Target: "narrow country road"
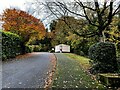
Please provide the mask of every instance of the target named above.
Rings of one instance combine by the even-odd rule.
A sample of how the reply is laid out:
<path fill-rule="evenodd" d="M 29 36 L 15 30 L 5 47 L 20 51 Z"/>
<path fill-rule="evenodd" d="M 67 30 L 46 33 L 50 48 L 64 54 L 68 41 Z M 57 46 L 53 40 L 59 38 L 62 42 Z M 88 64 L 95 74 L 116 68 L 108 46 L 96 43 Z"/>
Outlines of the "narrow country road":
<path fill-rule="evenodd" d="M 32 55 L 28 57 L 10 61 L 4 62 L 3 61 L 2 70 L 2 88 L 43 88 L 45 84 L 45 80 L 47 77 L 48 76 L 47 73 L 51 68 L 52 70 L 52 66 L 50 56 L 54 54 L 48 53 L 43 53 L 37 52 L 39 53 L 31 53 Z"/>

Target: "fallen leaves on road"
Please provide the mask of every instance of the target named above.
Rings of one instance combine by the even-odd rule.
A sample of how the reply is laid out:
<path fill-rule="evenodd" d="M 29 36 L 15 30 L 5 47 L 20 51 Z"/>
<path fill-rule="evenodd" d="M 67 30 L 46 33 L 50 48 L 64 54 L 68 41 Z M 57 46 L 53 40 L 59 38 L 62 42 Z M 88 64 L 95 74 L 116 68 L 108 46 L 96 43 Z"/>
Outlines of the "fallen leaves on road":
<path fill-rule="evenodd" d="M 32 53 L 27 53 L 23 55 L 20 55 L 16 56 L 16 59 L 27 58 L 32 56 L 36 53 L 34 52 Z"/>
<path fill-rule="evenodd" d="M 50 56 L 52 66 L 52 70 L 47 73 L 48 75 L 47 79 L 45 81 L 45 87 L 44 85 L 45 90 L 49 90 L 49 89 L 51 85 L 53 80 L 52 81 L 53 77 L 54 73 L 55 73 L 56 67 L 56 60 L 57 60 L 55 55 L 54 54 Z"/>

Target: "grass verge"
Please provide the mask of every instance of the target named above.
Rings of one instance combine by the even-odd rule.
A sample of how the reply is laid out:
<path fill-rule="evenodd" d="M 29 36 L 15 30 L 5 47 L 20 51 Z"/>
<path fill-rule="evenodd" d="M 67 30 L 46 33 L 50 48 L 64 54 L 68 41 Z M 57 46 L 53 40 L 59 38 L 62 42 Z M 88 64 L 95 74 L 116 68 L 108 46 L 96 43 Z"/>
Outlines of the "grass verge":
<path fill-rule="evenodd" d="M 70 56 L 72 56 L 68 58 L 67 56 L 69 56 L 68 53 L 66 57 L 66 54 L 55 54 L 57 58 L 57 63 L 56 70 L 53 81 L 52 86 L 53 90 L 55 87 L 55 90 L 58 88 L 71 88 L 78 89 L 76 88 L 81 89 L 90 88 L 94 89 L 92 88 L 104 88 L 104 86 L 98 83 L 98 82 L 91 78 L 91 76 L 85 72 L 86 71 L 82 68 L 81 68 L 80 64 L 76 59 L 75 61 L 75 56 L 74 58 L 71 53 Z M 82 57 L 81 56 L 82 62 L 85 66 L 86 67 L 84 68 L 89 67 L 87 63 L 88 63 L 86 59 Z M 86 61 L 86 62 L 84 61 L 85 59 Z"/>
<path fill-rule="evenodd" d="M 65 53 L 66 57 L 67 55 L 68 57 L 78 61 L 83 69 L 86 70 L 88 70 L 90 67 L 89 60 L 91 59 L 81 56 L 71 53 Z"/>

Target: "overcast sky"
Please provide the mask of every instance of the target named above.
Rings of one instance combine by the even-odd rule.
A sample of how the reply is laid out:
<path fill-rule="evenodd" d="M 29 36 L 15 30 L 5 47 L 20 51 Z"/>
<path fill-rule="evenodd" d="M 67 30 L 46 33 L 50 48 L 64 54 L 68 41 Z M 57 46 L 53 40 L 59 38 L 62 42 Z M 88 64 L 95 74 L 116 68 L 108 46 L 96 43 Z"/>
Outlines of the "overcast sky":
<path fill-rule="evenodd" d="M 0 0 L 0 15 L 3 11 L 4 10 L 7 8 L 13 7 L 17 7 L 21 9 L 21 10 L 25 10 L 25 3 L 28 2 L 33 2 L 35 0 Z M 46 1 L 44 0 L 40 0 L 41 2 L 44 1 Z M 47 1 L 51 1 L 50 0 L 46 0 Z M 55 0 L 51 0 L 52 1 L 53 1 Z M 66 1 L 67 0 L 65 0 L 65 1 Z"/>
<path fill-rule="evenodd" d="M 17 7 L 23 10 L 25 9 L 25 5 L 24 5 L 26 2 L 31 2 L 35 0 L 0 0 L 0 13 L 2 13 L 4 9 L 8 8 L 12 6 L 12 7 Z M 54 1 L 54 0 L 40 0 L 42 2 L 42 1 Z M 63 1 L 74 1 L 74 0 L 63 0 Z M 89 1 L 89 2 L 94 0 L 83 0 L 83 1 Z M 100 0 L 100 1 L 103 1 L 103 0 Z M 59 0 L 58 0 L 59 1 Z M 61 0 L 60 1 L 61 1 Z"/>
<path fill-rule="evenodd" d="M 4 9 L 12 7 L 17 7 L 23 10 L 25 9 L 25 3 L 29 1 L 30 2 L 34 1 L 32 0 L 0 0 L 0 15 L 2 13 Z"/>
<path fill-rule="evenodd" d="M 30 2 L 36 1 L 34 0 L 0 0 L 0 14 L 2 14 L 3 10 L 5 10 L 7 8 L 13 7 L 18 8 L 22 10 L 28 10 L 25 8 L 27 8 L 25 3 Z M 43 20 L 44 18 L 42 17 L 46 16 L 44 14 L 40 14 L 40 16 L 41 18 L 39 19 Z M 40 2 L 47 1 L 56 1 L 54 0 L 39 0 Z M 95 1 L 93 0 L 81 0 L 85 2 L 87 1 L 90 2 L 91 1 Z M 61 0 L 64 1 L 75 1 L 73 0 Z M 48 20 L 47 20 L 43 22 L 45 25 L 47 21 L 48 23 Z M 105 1 L 103 0 L 97 0 L 101 2 L 101 1 Z M 60 0 L 59 0 L 57 1 L 62 1 Z M 116 0 L 118 1 L 120 0 Z M 109 1 L 110 0 L 108 0 L 108 1 Z M 28 6 L 29 6 L 29 5 L 28 4 Z M 32 9 L 31 8 L 31 10 L 32 10 Z"/>

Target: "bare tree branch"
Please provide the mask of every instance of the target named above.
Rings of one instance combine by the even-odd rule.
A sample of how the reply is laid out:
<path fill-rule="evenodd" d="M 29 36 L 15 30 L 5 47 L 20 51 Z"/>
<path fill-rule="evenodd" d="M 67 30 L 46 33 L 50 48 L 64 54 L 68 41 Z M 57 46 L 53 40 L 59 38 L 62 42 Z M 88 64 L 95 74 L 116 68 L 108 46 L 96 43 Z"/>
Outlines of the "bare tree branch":
<path fill-rule="evenodd" d="M 114 11 L 112 16 L 113 16 L 119 13 L 120 11 L 120 3 L 115 11 Z"/>
<path fill-rule="evenodd" d="M 99 0 L 94 0 L 93 5 L 94 5 L 93 7 L 88 5 L 88 3 L 83 3 L 83 2 L 79 0 L 75 0 L 75 2 L 71 2 L 72 6 L 73 5 L 72 7 L 66 3 L 60 2 L 62 1 L 47 2 L 43 4 L 40 5 L 43 5 L 52 13 L 50 14 L 52 14 L 57 18 L 59 19 L 62 15 L 63 16 L 76 15 L 76 16 L 86 19 L 90 25 L 94 26 L 98 29 L 95 30 L 97 31 L 92 33 L 86 34 L 86 35 L 90 36 L 91 35 L 89 34 L 94 35 L 93 33 L 97 34 L 97 36 L 99 32 L 100 35 L 98 36 L 101 36 L 103 31 L 105 30 L 107 26 L 109 26 L 112 21 L 112 19 L 116 14 L 120 12 L 120 4 L 115 5 L 119 7 L 115 8 L 114 7 L 114 2 L 116 1 L 111 0 L 109 1 L 105 0 L 102 5 L 97 1 Z M 65 22 L 67 21 L 63 19 L 63 20 L 70 29 L 73 29 L 73 32 L 80 36 L 84 36 L 85 34 L 81 35 L 82 34 L 78 32 L 71 26 L 70 26 L 68 22 Z M 38 1 L 40 0 L 35 0 Z M 75 10 L 72 9 L 77 9 Z M 38 3 L 40 4 L 40 2 Z"/>
<path fill-rule="evenodd" d="M 86 20 L 87 19 L 89 23 L 90 24 L 97 27 L 99 26 L 93 23 L 92 22 L 89 18 L 86 12 L 85 6 L 84 6 L 82 2 L 79 2 L 79 4 L 83 9 L 85 16 Z"/>
<path fill-rule="evenodd" d="M 85 17 L 85 16 L 77 13 L 73 11 L 66 7 L 63 3 L 59 2 L 58 3 L 64 7 L 62 8 L 64 8 L 69 12 L 78 16 Z"/>

